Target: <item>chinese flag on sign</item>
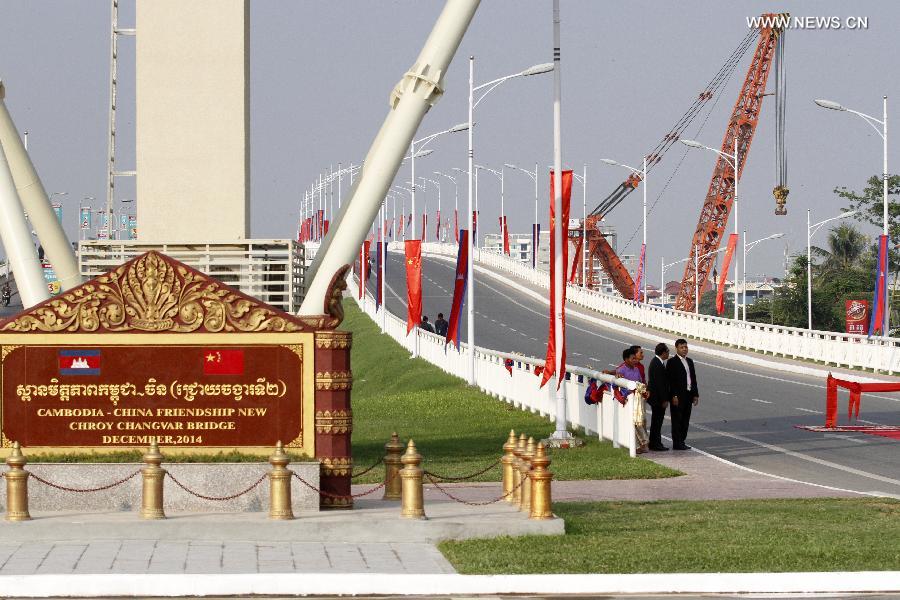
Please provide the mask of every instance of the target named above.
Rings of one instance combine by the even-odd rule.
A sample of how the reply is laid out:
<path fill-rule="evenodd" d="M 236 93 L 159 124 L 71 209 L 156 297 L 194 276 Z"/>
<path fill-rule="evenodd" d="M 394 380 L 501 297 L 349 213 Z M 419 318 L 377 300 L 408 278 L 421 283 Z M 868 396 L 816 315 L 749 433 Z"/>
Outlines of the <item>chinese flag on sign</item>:
<path fill-rule="evenodd" d="M 244 372 L 244 350 L 240 349 L 204 349 L 202 354 L 203 368 L 204 375 L 242 375 Z"/>
<path fill-rule="evenodd" d="M 407 335 L 420 323 L 422 312 L 421 260 L 421 240 L 407 240 L 405 243 L 405 255 L 407 290 L 408 316 L 407 329 Z"/>

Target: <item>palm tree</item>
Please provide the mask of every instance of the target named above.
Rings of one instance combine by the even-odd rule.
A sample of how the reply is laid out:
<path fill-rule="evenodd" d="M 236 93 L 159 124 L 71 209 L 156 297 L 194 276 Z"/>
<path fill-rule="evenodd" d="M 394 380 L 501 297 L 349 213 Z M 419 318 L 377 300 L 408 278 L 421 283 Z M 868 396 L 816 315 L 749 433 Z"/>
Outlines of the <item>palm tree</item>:
<path fill-rule="evenodd" d="M 868 238 L 852 225 L 848 224 L 842 224 L 830 230 L 828 237 L 828 250 L 817 247 L 812 247 L 813 254 L 823 259 L 818 267 L 823 272 L 833 272 L 847 269 L 857 264 L 867 249 Z"/>

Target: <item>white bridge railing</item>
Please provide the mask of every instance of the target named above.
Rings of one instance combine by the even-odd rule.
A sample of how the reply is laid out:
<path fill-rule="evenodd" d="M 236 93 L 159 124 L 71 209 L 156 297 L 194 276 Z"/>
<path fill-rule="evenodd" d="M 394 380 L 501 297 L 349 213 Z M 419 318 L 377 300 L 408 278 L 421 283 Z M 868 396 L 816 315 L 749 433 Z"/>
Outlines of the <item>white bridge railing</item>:
<path fill-rule="evenodd" d="M 900 374 L 900 339 L 812 330 L 752 322 L 738 321 L 633 302 L 614 295 L 590 290 L 569 284 L 567 288 L 567 301 L 644 327 L 670 332 L 684 337 L 708 341 L 761 353 L 820 362 L 835 366 L 892 374 Z M 482 250 L 475 252 L 475 262 L 497 271 L 504 272 L 533 285 L 548 289 L 549 277 L 546 272 L 538 271 L 506 256 Z M 425 242 L 422 246 L 423 253 L 456 257 L 457 245 Z"/>
<path fill-rule="evenodd" d="M 569 367 L 569 376 L 564 383 L 567 401 L 566 414 L 568 422 L 573 426 L 583 428 L 586 435 L 595 435 L 602 439 L 611 440 L 615 447 L 626 446 L 632 457 L 636 455 L 636 439 L 634 434 L 635 382 L 622 379 L 588 369 Z M 540 378 L 534 374 L 535 367 L 543 367 L 545 360 L 476 347 L 476 360 L 475 373 L 477 386 L 486 393 L 524 410 L 539 414 L 554 422 L 556 418 L 555 376 L 543 388 L 539 387 Z M 384 318 L 384 332 L 415 355 L 453 375 L 466 380 L 468 371 L 468 346 L 461 343 L 459 350 L 445 343 L 444 338 L 417 327 L 407 335 L 407 322 L 390 313 L 382 314 L 383 306 L 376 312 L 374 298 L 367 291 L 365 299 L 360 299 L 358 285 L 354 275 L 348 278 L 349 291 L 365 313 L 379 326 Z M 601 404 L 587 405 L 583 399 L 590 378 L 596 379 L 598 384 L 613 383 L 630 391 L 624 406 L 615 400 L 609 392 L 604 392 Z M 512 360 L 512 374 L 506 368 L 506 360 Z"/>

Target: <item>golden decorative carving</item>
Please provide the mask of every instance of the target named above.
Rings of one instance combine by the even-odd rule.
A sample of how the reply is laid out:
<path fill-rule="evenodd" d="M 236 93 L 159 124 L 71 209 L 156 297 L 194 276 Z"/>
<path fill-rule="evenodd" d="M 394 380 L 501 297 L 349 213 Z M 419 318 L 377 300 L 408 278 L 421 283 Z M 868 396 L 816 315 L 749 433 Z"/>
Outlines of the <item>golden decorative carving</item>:
<path fill-rule="evenodd" d="M 347 331 L 320 331 L 315 333 L 315 344 L 317 348 L 330 349 L 347 349 L 351 347 L 352 343 L 352 333 Z"/>
<path fill-rule="evenodd" d="M 1 431 L 0 433 L 0 447 L 5 448 L 12 448 L 13 446 L 13 442 L 6 437 Z"/>
<path fill-rule="evenodd" d="M 324 309 L 326 314 L 336 320 L 338 325 L 344 318 L 344 312 L 342 304 L 343 292 L 347 287 L 346 276 L 350 269 L 350 265 L 343 265 L 334 275 L 329 285 L 326 297 Z"/>
<path fill-rule="evenodd" d="M 324 372 L 317 372 L 315 381 L 316 385 L 316 390 L 326 390 L 331 391 L 348 390 L 352 389 L 352 375 L 351 371 L 338 371 L 332 372 L 326 371 Z"/>
<path fill-rule="evenodd" d="M 20 345 L 5 345 L 0 348 L 0 364 L 4 361 L 8 354 L 9 354 L 16 349 L 20 347 Z"/>
<path fill-rule="evenodd" d="M 285 345 L 283 346 L 296 354 L 302 362 L 303 358 L 303 346 L 299 344 L 293 344 L 289 345 Z"/>
<path fill-rule="evenodd" d="M 348 457 L 342 457 L 328 458 L 326 457 L 321 459 L 322 476 L 350 476 L 352 469 L 352 459 Z"/>
<path fill-rule="evenodd" d="M 289 448 L 299 448 L 303 447 L 303 435 L 302 430 L 295 439 L 284 445 L 284 447 Z"/>
<path fill-rule="evenodd" d="M 321 411 L 315 412 L 315 423 L 316 433 L 329 434 L 344 434 L 352 432 L 352 410 Z"/>
<path fill-rule="evenodd" d="M 100 330 L 112 332 L 138 331 L 153 332 L 190 332 L 203 328 L 209 332 L 300 332 L 305 328 L 289 315 L 278 312 L 253 299 L 233 291 L 211 278 L 178 262 L 167 259 L 156 251 L 150 251 L 70 291 L 45 302 L 3 326 L 3 330 L 21 332 L 94 332 Z"/>
<path fill-rule="evenodd" d="M 353 505 L 353 498 L 333 498 L 325 496 L 321 498 L 320 507 L 324 509 L 352 509 Z"/>

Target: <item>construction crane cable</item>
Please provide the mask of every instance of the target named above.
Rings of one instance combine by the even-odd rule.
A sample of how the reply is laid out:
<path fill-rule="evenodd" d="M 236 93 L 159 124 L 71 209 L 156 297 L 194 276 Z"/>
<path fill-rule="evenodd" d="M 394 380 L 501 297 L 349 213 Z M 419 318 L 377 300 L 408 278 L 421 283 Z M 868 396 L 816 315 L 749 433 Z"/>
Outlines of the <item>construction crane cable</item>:
<path fill-rule="evenodd" d="M 682 133 L 696 118 L 710 98 L 715 98 L 714 107 L 721 95 L 717 93 L 726 85 L 743 56 L 756 39 L 759 30 L 751 30 L 732 52 L 725 62 L 696 98 L 690 107 L 680 118 L 653 150 L 647 156 L 649 160 L 647 166 L 648 172 L 661 161 L 662 156 L 680 139 Z M 621 203 L 636 188 L 626 182 L 622 183 L 612 192 L 592 211 L 589 215 L 606 215 Z"/>
<path fill-rule="evenodd" d="M 652 214 L 657 205 L 666 192 L 669 186 L 674 179 L 687 156 L 690 149 L 685 148 L 677 164 L 672 172 L 648 209 L 648 217 Z M 693 136 L 694 139 L 699 138 L 701 133 L 709 120 L 722 96 L 721 94 L 717 94 L 712 104 L 708 109 L 705 116 Z M 622 247 L 623 251 L 628 249 L 638 233 L 642 228 L 642 222 L 635 229 L 627 241 Z M 734 67 L 727 79 L 723 82 L 723 86 L 727 86 L 727 84 L 734 72 Z"/>

